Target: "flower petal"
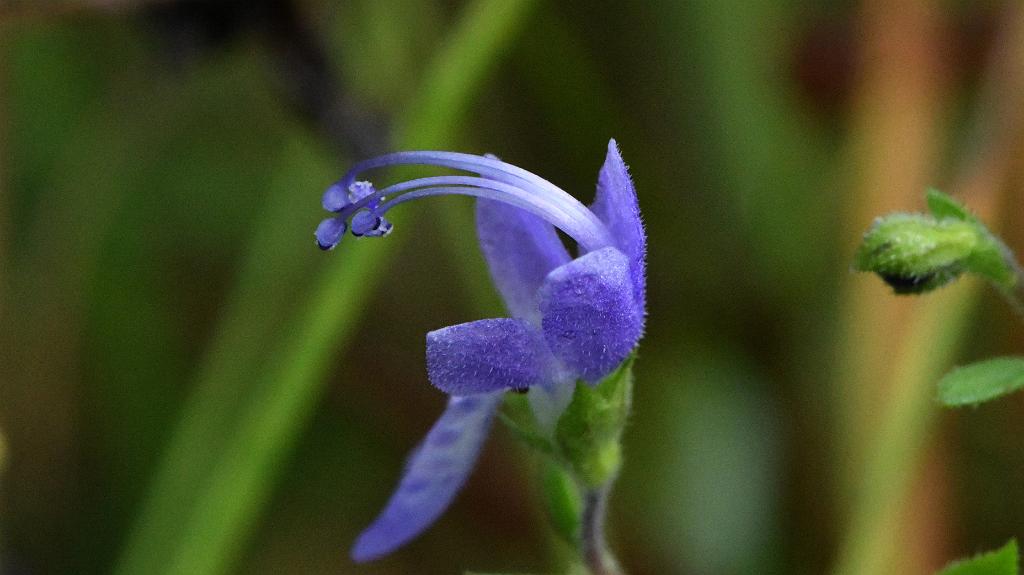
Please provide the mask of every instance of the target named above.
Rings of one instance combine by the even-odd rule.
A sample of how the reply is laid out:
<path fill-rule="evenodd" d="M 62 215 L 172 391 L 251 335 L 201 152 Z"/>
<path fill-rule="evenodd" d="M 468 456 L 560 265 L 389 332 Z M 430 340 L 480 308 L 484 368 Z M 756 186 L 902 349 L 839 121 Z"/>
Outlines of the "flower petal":
<path fill-rule="evenodd" d="M 351 552 L 352 558 L 358 562 L 373 560 L 389 553 L 413 539 L 429 526 L 445 511 L 461 488 L 474 466 L 502 396 L 501 392 L 467 397 L 451 397 L 445 411 L 410 458 L 398 487 L 382 512 L 359 537 Z"/>
<path fill-rule="evenodd" d="M 427 334 L 427 361 L 430 380 L 439 389 L 453 395 L 476 394 L 508 389 L 524 389 L 543 381 L 547 370 L 547 355 L 539 330 L 523 320 L 501 318 L 480 320 L 439 329 Z"/>
<path fill-rule="evenodd" d="M 629 258 L 631 279 L 635 298 L 642 312 L 645 308 L 645 268 L 646 238 L 641 218 L 635 189 L 614 138 L 609 141 L 606 159 L 599 173 L 596 196 L 591 209 L 607 226 L 618 248 Z"/>
<path fill-rule="evenodd" d="M 502 202 L 480 198 L 477 202 L 477 230 L 480 246 L 489 266 L 493 280 L 504 299 L 511 315 L 537 322 L 539 317 L 536 300 L 536 292 L 550 271 L 571 259 L 553 226 L 535 215 Z"/>
<path fill-rule="evenodd" d="M 540 290 L 540 308 L 543 315 L 542 326 L 546 342 L 555 356 L 576 374 L 591 383 L 596 382 L 616 368 L 635 347 L 643 331 L 644 315 L 635 300 L 629 258 L 616 248 L 605 248 L 584 255 L 552 271 Z"/>

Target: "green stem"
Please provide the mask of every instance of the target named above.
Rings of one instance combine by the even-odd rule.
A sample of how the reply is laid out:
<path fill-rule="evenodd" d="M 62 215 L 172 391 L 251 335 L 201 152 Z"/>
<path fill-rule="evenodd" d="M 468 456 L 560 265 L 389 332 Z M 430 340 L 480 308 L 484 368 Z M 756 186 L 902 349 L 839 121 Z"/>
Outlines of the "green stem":
<path fill-rule="evenodd" d="M 1013 272 L 1014 282 L 1012 287 L 999 290 L 1003 297 L 1014 310 L 1022 321 L 1024 321 L 1024 270 L 1009 251 L 1004 254 L 1004 258 Z"/>
<path fill-rule="evenodd" d="M 611 481 L 602 487 L 586 489 L 584 493 L 584 504 L 582 517 L 581 542 L 582 560 L 592 575 L 625 575 L 608 546 L 605 538 L 604 525 L 607 509 L 607 504 L 611 489 Z"/>

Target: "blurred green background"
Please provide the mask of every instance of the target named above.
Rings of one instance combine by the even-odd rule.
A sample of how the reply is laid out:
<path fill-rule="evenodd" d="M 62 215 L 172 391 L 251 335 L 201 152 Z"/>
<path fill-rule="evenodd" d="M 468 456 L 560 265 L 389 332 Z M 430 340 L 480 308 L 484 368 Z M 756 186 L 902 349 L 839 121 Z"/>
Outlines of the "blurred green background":
<path fill-rule="evenodd" d="M 1017 2 L 657 0 L 645 3 L 520 0 L 163 0 L 0 0 L 0 574 L 94 574 L 556 572 L 568 553 L 549 533 L 537 496 L 538 466 L 505 430 L 497 427 L 472 478 L 449 512 L 421 538 L 385 560 L 356 567 L 346 550 L 385 502 L 407 454 L 440 412 L 444 398 L 425 379 L 424 333 L 442 326 L 503 314 L 476 248 L 470 202 L 449 199 L 402 209 L 387 240 L 348 241 L 327 255 L 313 245 L 321 191 L 356 159 L 391 149 L 425 148 L 497 153 L 589 202 L 608 137 L 617 138 L 635 179 L 649 236 L 649 320 L 636 369 L 636 403 L 610 519 L 611 542 L 630 574 L 927 573 L 954 558 L 1024 536 L 1023 399 L 1017 396 L 976 410 L 942 413 L 931 399 L 937 377 L 955 363 L 1021 349 L 1021 331 L 1002 302 L 970 281 L 920 300 L 896 299 L 875 278 L 850 272 L 850 255 L 873 217 L 892 210 L 921 210 L 925 185 L 935 185 L 965 200 L 1024 250 L 1024 185 L 1024 26 Z"/>

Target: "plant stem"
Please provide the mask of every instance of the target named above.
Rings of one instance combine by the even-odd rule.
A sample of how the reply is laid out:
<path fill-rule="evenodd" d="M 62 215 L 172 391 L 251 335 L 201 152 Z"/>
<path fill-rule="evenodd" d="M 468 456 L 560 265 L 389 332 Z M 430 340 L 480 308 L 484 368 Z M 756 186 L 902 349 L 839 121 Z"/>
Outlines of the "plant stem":
<path fill-rule="evenodd" d="M 604 526 L 608 498 L 611 490 L 611 480 L 603 486 L 596 488 L 586 488 L 584 495 L 584 505 L 582 517 L 582 549 L 583 561 L 591 575 L 625 575 L 618 563 L 609 549 L 605 539 Z"/>
<path fill-rule="evenodd" d="M 1012 255 L 1007 252 L 1004 257 L 1014 273 L 1015 282 L 1012 288 L 1000 288 L 999 291 L 1004 298 L 1017 314 L 1020 319 L 1024 320 L 1024 270 Z"/>

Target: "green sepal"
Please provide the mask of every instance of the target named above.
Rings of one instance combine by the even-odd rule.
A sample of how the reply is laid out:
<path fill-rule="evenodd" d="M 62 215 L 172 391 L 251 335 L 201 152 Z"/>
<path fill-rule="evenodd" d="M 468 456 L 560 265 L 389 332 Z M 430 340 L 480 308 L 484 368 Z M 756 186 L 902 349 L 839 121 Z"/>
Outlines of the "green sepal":
<path fill-rule="evenodd" d="M 557 457 L 555 446 L 552 442 L 540 429 L 525 394 L 508 393 L 505 398 L 502 412 L 498 414 L 500 419 L 510 431 L 515 438 L 529 448 L 542 453 L 550 457 Z"/>
<path fill-rule="evenodd" d="M 631 355 L 612 373 L 595 386 L 577 382 L 572 401 L 560 418 L 556 426 L 555 437 L 560 453 L 581 483 L 587 487 L 597 487 L 605 484 L 616 475 L 621 464 L 620 436 L 627 419 L 631 403 L 633 379 L 631 368 L 636 355 Z"/>
<path fill-rule="evenodd" d="M 952 563 L 940 571 L 937 575 L 1019 575 L 1019 558 L 1016 540 L 1010 540 L 1007 544 L 998 550 L 978 555 L 972 558 Z"/>
<path fill-rule="evenodd" d="M 980 240 L 977 249 L 969 256 L 966 269 L 990 280 L 1003 289 L 1011 289 L 1017 280 L 1012 264 L 1015 260 L 1010 251 L 996 236 L 961 203 L 949 196 L 935 189 L 929 189 L 927 193 L 927 202 L 930 210 L 937 219 L 949 218 L 973 224 L 978 232 Z"/>
<path fill-rule="evenodd" d="M 965 205 L 946 194 L 934 188 L 929 188 L 926 193 L 926 202 L 930 211 L 935 218 L 940 220 L 945 218 L 949 218 L 966 222 L 978 223 L 978 221 L 968 210 Z"/>
<path fill-rule="evenodd" d="M 1004 396 L 1024 387 L 1024 357 L 1002 357 L 983 361 L 956 369 L 943 377 L 938 386 L 938 400 L 947 407 L 957 407 L 977 404 Z"/>
<path fill-rule="evenodd" d="M 1016 261 L 1010 250 L 980 223 L 978 225 L 982 239 L 978 248 L 970 256 L 967 263 L 968 270 L 991 281 L 999 290 L 1013 290 L 1018 280 L 1014 267 Z"/>
<path fill-rule="evenodd" d="M 548 460 L 543 466 L 542 487 L 546 505 L 548 518 L 555 533 L 573 548 L 579 544 L 579 535 L 582 513 L 582 500 L 577 485 L 572 477 L 564 467 Z"/>

